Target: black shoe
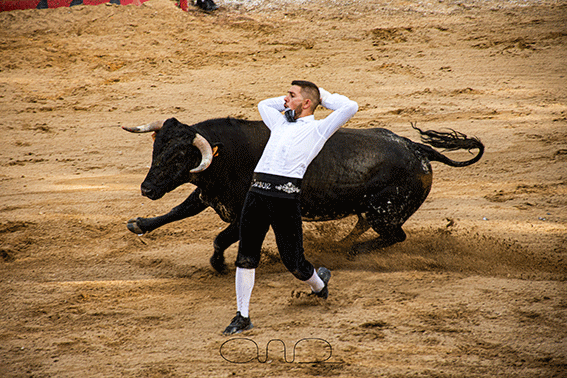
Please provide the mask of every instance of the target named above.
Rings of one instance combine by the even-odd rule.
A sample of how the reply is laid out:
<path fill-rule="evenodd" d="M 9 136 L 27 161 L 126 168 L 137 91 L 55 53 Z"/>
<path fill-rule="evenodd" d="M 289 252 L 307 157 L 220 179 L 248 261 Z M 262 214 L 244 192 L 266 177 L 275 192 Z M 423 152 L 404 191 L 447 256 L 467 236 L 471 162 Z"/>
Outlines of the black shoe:
<path fill-rule="evenodd" d="M 325 284 L 324 288 L 321 291 L 317 292 L 312 292 L 311 295 L 315 295 L 321 298 L 326 299 L 328 298 L 328 283 L 331 277 L 331 273 L 330 270 L 324 267 L 320 267 L 317 271 L 317 274 Z"/>
<path fill-rule="evenodd" d="M 207 12 L 213 11 L 219 8 L 218 7 L 213 1 L 214 0 L 196 0 L 196 1 L 195 5 L 203 10 Z"/>
<path fill-rule="evenodd" d="M 224 330 L 223 335 L 230 335 L 240 333 L 249 329 L 254 328 L 252 324 L 249 317 L 246 318 L 242 316 L 240 312 L 237 312 L 237 314 L 232 320 L 229 326 Z"/>

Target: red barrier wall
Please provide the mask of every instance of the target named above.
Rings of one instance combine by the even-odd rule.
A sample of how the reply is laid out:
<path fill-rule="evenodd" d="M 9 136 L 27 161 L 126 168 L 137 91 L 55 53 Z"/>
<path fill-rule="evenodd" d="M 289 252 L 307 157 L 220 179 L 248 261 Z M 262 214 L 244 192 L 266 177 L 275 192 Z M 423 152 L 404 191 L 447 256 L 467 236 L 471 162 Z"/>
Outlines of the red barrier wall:
<path fill-rule="evenodd" d="M 105 3 L 110 3 L 122 5 L 140 5 L 147 0 L 0 0 L 0 11 L 6 11 L 26 9 L 42 9 L 63 7 L 67 7 L 75 5 L 97 5 Z M 185 11 L 187 7 L 187 0 L 185 0 Z"/>

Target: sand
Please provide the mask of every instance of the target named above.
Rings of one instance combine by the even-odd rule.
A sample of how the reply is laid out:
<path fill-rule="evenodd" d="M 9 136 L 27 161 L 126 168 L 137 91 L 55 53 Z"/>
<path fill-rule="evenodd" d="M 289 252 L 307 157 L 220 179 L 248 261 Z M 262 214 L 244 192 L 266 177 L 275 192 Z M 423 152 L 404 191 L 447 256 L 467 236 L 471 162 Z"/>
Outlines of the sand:
<path fill-rule="evenodd" d="M 4 377 L 306 377 L 310 376 L 373 377 L 560 377 L 567 371 L 567 64 L 567 6 L 562 1 L 331 1 L 218 1 L 221 9 L 209 15 L 192 8 L 185 13 L 168 0 L 151 0 L 140 6 L 103 5 L 0 13 L 0 126 L 3 133 L 0 155 L 0 375 Z M 174 116 L 187 125 L 218 116 L 260 119 L 256 106 L 260 100 L 286 93 L 292 79 L 309 79 L 330 91 L 345 94 L 361 106 L 346 128 L 384 127 L 417 141 L 411 122 L 425 129 L 452 129 L 480 138 L 487 147 L 483 160 L 467 168 L 453 168 L 434 162 L 433 189 L 426 202 L 405 224 L 406 242 L 350 258 L 335 242 L 348 233 L 356 219 L 304 224 L 306 255 L 316 265 L 327 265 L 333 272 L 328 301 L 306 297 L 306 286 L 292 277 L 279 260 L 271 232 L 268 236 L 252 299 L 251 312 L 254 329 L 235 338 L 220 334 L 235 314 L 234 271 L 235 245 L 227 250 L 228 275 L 216 274 L 209 264 L 213 239 L 226 225 L 211 209 L 139 237 L 126 229 L 128 218 L 161 215 L 184 200 L 195 187 L 184 185 L 155 202 L 141 196 L 139 188 L 151 163 L 152 137 L 129 134 L 120 128 Z M 469 160 L 468 152 L 446 152 L 452 159 Z M 363 238 L 375 237 L 371 229 Z"/>

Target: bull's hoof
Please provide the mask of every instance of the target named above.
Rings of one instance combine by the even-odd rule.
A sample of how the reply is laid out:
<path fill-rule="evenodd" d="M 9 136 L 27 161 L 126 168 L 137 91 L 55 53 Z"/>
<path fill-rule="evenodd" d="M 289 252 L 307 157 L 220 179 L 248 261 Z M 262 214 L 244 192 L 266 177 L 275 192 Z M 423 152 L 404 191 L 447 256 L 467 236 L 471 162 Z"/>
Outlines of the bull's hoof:
<path fill-rule="evenodd" d="M 141 218 L 135 218 L 137 219 L 132 219 L 128 220 L 127 227 L 130 231 L 138 235 L 141 235 L 145 233 L 145 231 L 144 231 L 139 227 L 138 222 Z"/>
<path fill-rule="evenodd" d="M 224 261 L 224 257 L 222 256 L 219 257 L 214 255 L 210 258 L 210 263 L 213 268 L 219 273 L 222 274 L 226 274 L 228 270 L 226 265 Z"/>

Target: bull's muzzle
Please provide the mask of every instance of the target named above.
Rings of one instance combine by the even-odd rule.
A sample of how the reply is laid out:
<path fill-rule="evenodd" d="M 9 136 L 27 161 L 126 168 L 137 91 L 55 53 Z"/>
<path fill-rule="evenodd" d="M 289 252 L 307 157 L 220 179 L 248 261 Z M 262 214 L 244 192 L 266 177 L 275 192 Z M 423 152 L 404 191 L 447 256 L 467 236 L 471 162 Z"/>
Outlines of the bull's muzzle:
<path fill-rule="evenodd" d="M 157 190 L 150 185 L 149 185 L 145 182 L 143 182 L 141 186 L 141 192 L 142 196 L 146 197 L 152 200 L 154 200 L 159 198 L 161 197 L 157 195 Z"/>

